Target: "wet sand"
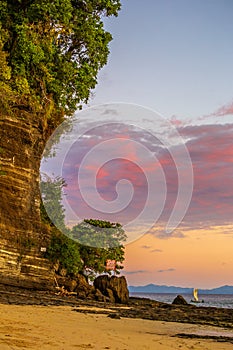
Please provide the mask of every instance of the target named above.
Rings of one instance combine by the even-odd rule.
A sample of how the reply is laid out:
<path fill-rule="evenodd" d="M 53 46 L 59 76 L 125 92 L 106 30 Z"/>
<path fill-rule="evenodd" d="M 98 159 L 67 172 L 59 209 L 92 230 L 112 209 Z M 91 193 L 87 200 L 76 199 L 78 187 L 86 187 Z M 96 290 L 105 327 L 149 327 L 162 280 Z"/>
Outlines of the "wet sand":
<path fill-rule="evenodd" d="M 61 350 L 80 349 L 141 350 L 145 349 L 156 350 L 182 349 L 207 350 L 228 350 L 232 349 L 232 340 L 221 342 L 219 336 L 233 337 L 233 330 L 204 325 L 137 319 L 139 318 L 129 318 L 113 319 L 108 317 L 107 314 L 93 314 L 89 313 L 93 308 L 86 307 L 86 313 L 74 311 L 74 307 L 66 306 L 11 305 L 6 305 L 0 304 L 0 350 L 47 349 Z M 194 338 L 197 336 L 204 336 L 209 334 L 210 338 L 218 336 L 218 339 L 210 339 Z"/>

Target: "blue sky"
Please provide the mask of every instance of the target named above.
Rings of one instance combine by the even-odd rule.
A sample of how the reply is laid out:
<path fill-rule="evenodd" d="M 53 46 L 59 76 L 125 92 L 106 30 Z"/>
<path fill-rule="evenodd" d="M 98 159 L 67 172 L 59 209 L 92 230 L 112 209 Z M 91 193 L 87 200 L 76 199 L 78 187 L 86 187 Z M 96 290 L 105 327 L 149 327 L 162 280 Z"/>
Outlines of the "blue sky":
<path fill-rule="evenodd" d="M 94 93 L 94 97 L 90 104 L 96 104 L 116 101 L 136 103 L 156 110 L 168 118 L 174 115 L 182 119 L 193 119 L 213 112 L 222 106 L 231 102 L 233 94 L 233 47 L 232 43 L 233 31 L 233 2 L 229 0 L 197 0 L 193 1 L 175 0 L 147 0 L 143 1 L 135 0 L 122 0 L 122 8 L 118 17 L 105 20 L 106 29 L 112 33 L 113 40 L 110 46 L 110 55 L 108 65 L 99 73 L 99 83 Z"/>

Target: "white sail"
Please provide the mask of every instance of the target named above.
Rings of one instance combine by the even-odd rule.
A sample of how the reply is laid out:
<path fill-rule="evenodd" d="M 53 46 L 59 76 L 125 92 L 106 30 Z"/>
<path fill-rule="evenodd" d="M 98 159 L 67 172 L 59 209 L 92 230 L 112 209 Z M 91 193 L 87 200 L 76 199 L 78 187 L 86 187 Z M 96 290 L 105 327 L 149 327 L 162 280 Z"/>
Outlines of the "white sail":
<path fill-rule="evenodd" d="M 193 296 L 195 301 L 198 301 L 198 289 L 194 289 L 193 292 Z"/>

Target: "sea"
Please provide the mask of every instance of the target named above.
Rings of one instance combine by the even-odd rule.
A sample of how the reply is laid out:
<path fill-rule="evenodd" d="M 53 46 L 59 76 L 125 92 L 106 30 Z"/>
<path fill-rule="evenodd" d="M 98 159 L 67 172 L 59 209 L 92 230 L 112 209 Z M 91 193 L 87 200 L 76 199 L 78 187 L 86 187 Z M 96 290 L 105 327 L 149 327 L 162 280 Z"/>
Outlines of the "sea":
<path fill-rule="evenodd" d="M 204 302 L 197 303 L 193 303 L 193 305 L 195 305 L 199 307 L 209 307 L 228 308 L 232 308 L 233 310 L 233 294 L 199 294 L 199 301 L 203 301 Z M 146 293 L 130 292 L 130 296 L 132 297 L 147 298 L 158 301 L 168 303 L 172 303 L 175 298 L 178 294 L 170 293 Z M 192 301 L 192 295 L 183 293 L 182 295 L 184 298 L 188 303 L 192 304 L 191 299 Z"/>

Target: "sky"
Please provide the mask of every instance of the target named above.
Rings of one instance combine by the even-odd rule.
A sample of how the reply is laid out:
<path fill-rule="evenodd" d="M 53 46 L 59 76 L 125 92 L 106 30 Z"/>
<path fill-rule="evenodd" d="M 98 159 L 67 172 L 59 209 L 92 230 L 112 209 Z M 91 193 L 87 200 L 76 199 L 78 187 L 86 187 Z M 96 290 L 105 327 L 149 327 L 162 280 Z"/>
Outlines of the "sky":
<path fill-rule="evenodd" d="M 91 217 L 121 222 L 132 235 L 131 240 L 126 244 L 123 274 L 130 285 L 145 285 L 150 283 L 202 288 L 212 288 L 227 284 L 233 286 L 233 142 L 233 48 L 232 44 L 233 30 L 233 4 L 231 0 L 188 0 L 147 0 L 143 2 L 138 0 L 124 0 L 118 18 L 104 19 L 105 27 L 113 36 L 108 63 L 99 73 L 97 86 L 88 105 L 81 114 L 77 114 L 80 121 L 78 130 L 75 126 L 65 151 L 59 155 L 63 162 L 50 160 L 50 166 L 63 176 L 68 184 L 66 190 L 66 204 L 69 220 L 78 215 L 82 218 Z M 175 229 L 168 231 L 168 224 L 172 217 Z M 83 135 L 74 143 L 77 133 Z M 82 171 L 77 182 L 77 172 Z M 105 103 L 104 107 L 97 106 Z"/>
<path fill-rule="evenodd" d="M 233 4 L 231 0 L 220 1 L 216 0 L 147 0 L 143 2 L 139 0 L 122 0 L 122 9 L 118 17 L 105 20 L 106 28 L 113 34 L 113 40 L 110 46 L 110 55 L 108 65 L 101 71 L 93 102 L 102 103 L 114 101 L 133 102 L 155 109 L 166 117 L 176 116 L 182 119 L 196 118 L 213 113 L 224 105 L 232 102 L 233 80 L 232 81 L 233 69 L 232 61 L 233 55 L 232 37 L 233 29 L 232 17 L 233 9 Z"/>

